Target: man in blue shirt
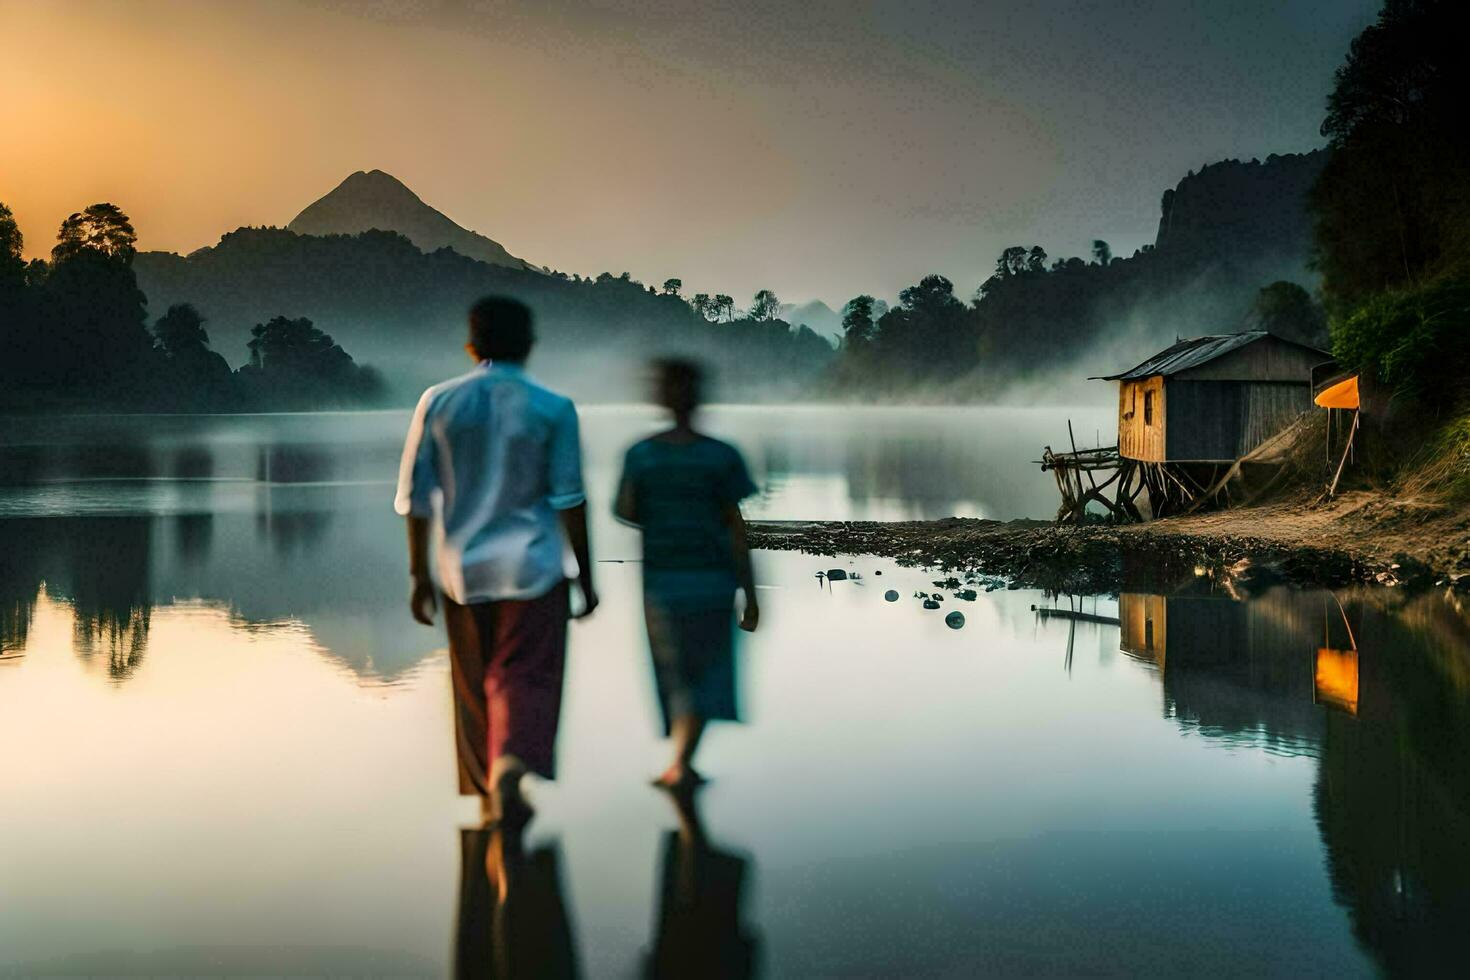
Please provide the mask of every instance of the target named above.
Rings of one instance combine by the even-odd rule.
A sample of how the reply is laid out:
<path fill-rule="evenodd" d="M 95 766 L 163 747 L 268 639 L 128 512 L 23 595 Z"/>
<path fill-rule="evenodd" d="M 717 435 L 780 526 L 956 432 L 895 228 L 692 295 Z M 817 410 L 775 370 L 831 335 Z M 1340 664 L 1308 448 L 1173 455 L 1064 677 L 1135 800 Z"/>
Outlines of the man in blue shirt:
<path fill-rule="evenodd" d="M 480 795 L 485 818 L 522 821 L 530 816 L 519 783 L 527 772 L 554 778 L 554 747 L 564 675 L 566 630 L 570 607 L 566 553 L 570 549 L 583 602 L 577 618 L 590 614 L 599 604 L 592 577 L 576 408 L 570 400 L 535 383 L 523 370 L 535 338 L 529 308 L 509 298 L 487 297 L 470 309 L 467 352 L 478 365 L 469 373 L 427 389 L 417 405 L 404 448 L 395 507 L 408 521 L 412 616 L 432 626 L 436 596 L 427 561 L 432 524 L 448 636 L 455 697 L 460 793 Z"/>

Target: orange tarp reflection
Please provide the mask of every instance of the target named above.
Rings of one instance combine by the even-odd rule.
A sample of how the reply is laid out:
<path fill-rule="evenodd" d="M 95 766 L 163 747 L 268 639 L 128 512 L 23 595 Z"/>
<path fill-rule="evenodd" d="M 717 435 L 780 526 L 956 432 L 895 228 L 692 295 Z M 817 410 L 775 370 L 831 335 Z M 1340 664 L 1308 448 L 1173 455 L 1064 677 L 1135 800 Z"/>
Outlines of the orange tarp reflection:
<path fill-rule="evenodd" d="M 1359 683 L 1358 654 L 1356 650 L 1340 650 L 1326 647 L 1317 649 L 1315 672 L 1315 690 L 1317 701 L 1340 709 L 1356 715 L 1358 707 Z"/>
<path fill-rule="evenodd" d="M 1354 375 L 1325 389 L 1316 396 L 1314 401 L 1317 406 L 1329 409 L 1355 409 L 1359 408 L 1358 376 Z"/>

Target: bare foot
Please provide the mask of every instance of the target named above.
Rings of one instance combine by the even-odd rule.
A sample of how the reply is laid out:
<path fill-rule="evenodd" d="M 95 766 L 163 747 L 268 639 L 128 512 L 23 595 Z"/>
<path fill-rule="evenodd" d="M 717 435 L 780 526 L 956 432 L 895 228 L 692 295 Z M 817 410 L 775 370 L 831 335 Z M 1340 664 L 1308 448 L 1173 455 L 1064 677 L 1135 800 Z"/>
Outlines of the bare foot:
<path fill-rule="evenodd" d="M 653 785 L 668 789 L 675 789 L 691 787 L 701 785 L 706 782 L 705 778 L 690 766 L 677 762 L 672 764 L 658 777 L 653 781 Z"/>
<path fill-rule="evenodd" d="M 502 824 L 517 828 L 523 826 L 531 820 L 535 812 L 521 791 L 522 772 L 514 771 L 503 776 L 497 783 L 494 795 L 494 802 L 497 818 Z"/>

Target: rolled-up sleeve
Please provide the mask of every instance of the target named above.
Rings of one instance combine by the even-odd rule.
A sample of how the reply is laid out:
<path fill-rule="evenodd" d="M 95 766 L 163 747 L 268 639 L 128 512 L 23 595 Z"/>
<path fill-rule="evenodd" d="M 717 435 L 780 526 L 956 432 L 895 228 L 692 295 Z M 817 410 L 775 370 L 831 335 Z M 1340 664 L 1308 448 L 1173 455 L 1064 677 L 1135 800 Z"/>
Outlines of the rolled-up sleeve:
<path fill-rule="evenodd" d="M 553 508 L 559 510 L 569 509 L 585 502 L 578 418 L 574 404 L 568 400 L 559 412 L 553 425 L 549 450 L 548 501 Z"/>
<path fill-rule="evenodd" d="M 438 476 L 435 458 L 435 441 L 427 431 L 428 415 L 432 392 L 427 390 L 419 401 L 412 418 L 406 439 L 401 461 L 395 504 L 395 511 L 402 516 L 432 517 L 432 494 L 438 487 Z"/>

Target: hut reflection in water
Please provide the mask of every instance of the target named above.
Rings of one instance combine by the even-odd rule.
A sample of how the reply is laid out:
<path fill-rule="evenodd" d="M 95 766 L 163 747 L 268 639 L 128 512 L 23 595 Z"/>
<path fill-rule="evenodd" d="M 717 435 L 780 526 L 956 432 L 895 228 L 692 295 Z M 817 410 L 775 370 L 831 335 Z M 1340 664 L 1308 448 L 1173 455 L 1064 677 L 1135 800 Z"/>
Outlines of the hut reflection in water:
<path fill-rule="evenodd" d="M 1226 744 L 1319 759 L 1313 801 L 1335 898 L 1347 908 L 1357 937 L 1391 974 L 1441 973 L 1463 953 L 1462 926 L 1470 917 L 1470 711 L 1470 623 L 1433 595 L 1410 600 L 1380 591 L 1304 592 L 1278 587 L 1243 601 L 1201 577 L 1170 594 L 1126 592 L 1119 596 L 1120 649 L 1160 673 L 1164 714 L 1188 732 Z"/>

